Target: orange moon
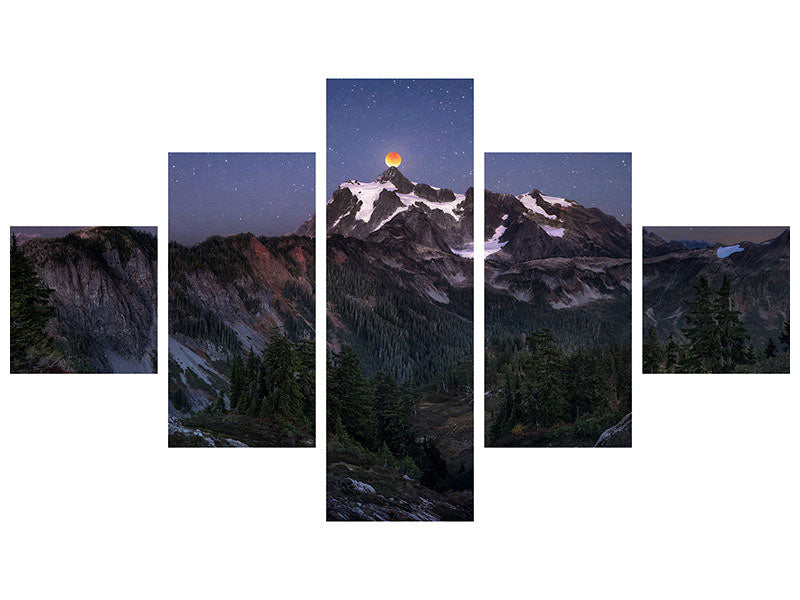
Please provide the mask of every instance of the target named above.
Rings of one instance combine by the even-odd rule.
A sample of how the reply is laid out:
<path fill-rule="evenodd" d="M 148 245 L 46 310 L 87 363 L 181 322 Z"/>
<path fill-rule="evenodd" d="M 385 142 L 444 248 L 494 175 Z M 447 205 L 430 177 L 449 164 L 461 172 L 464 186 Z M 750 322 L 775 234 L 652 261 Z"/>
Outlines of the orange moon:
<path fill-rule="evenodd" d="M 386 155 L 385 160 L 386 165 L 392 167 L 396 167 L 400 165 L 402 160 L 401 156 L 396 152 L 391 152 Z"/>

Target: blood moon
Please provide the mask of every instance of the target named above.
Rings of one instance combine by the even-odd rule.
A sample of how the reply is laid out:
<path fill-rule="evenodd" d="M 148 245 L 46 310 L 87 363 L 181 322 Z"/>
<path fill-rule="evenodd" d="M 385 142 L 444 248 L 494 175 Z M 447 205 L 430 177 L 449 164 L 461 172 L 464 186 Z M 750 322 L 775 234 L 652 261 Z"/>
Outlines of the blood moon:
<path fill-rule="evenodd" d="M 392 167 L 398 167 L 401 163 L 402 159 L 400 155 L 396 152 L 389 152 L 385 158 L 385 162 L 387 166 Z"/>

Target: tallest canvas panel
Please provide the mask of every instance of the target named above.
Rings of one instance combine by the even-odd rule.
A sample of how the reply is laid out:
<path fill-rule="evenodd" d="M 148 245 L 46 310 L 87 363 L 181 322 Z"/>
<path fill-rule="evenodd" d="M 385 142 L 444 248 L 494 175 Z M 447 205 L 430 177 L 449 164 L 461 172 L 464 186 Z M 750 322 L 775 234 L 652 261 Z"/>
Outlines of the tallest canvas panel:
<path fill-rule="evenodd" d="M 473 80 L 337 80 L 327 81 L 327 436 L 327 520 L 472 520 L 473 510 L 473 344 Z"/>

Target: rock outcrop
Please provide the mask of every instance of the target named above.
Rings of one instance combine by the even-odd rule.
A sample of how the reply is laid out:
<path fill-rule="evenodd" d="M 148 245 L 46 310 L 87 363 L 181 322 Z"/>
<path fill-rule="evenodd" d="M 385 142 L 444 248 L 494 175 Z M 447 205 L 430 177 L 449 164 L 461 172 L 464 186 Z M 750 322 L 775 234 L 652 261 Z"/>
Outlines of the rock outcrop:
<path fill-rule="evenodd" d="M 32 260 L 41 279 L 52 291 L 51 300 L 56 310 L 56 316 L 47 326 L 64 356 L 64 369 L 70 371 L 104 373 L 154 373 L 157 369 L 157 245 L 155 236 L 128 227 L 91 227 L 79 230 L 60 238 L 32 239 L 22 245 L 22 251 Z"/>

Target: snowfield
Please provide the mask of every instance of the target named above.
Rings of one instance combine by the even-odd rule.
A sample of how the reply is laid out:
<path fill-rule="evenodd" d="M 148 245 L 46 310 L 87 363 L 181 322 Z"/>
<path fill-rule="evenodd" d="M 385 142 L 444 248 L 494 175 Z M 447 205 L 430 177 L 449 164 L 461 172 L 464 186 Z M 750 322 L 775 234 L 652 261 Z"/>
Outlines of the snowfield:
<path fill-rule="evenodd" d="M 718 258 L 726 258 L 732 254 L 745 250 L 738 244 L 733 246 L 727 246 L 721 247 L 717 249 L 717 254 Z"/>
<path fill-rule="evenodd" d="M 508 242 L 500 242 L 500 239 L 506 230 L 506 226 L 500 225 L 496 229 L 492 237 L 485 242 L 484 255 L 486 257 L 499 251 Z"/>
<path fill-rule="evenodd" d="M 542 195 L 542 199 L 552 205 L 558 205 L 563 207 L 567 207 L 571 206 L 572 202 L 567 200 L 563 198 L 554 197 Z"/>
<path fill-rule="evenodd" d="M 516 198 L 526 207 L 526 208 L 532 212 L 539 214 L 551 220 L 556 220 L 557 217 L 546 212 L 545 209 L 538 205 L 537 201 L 529 194 L 524 194 Z"/>
<path fill-rule="evenodd" d="M 554 237 L 564 237 L 565 229 L 562 227 L 553 227 L 545 225 L 539 225 L 549 236 Z"/>
<path fill-rule="evenodd" d="M 361 206 L 356 214 L 355 218 L 362 221 L 367 222 L 371 219 L 372 214 L 374 210 L 374 205 L 380 194 L 384 189 L 395 192 L 396 188 L 391 182 L 381 183 L 375 181 L 367 183 L 363 183 L 356 180 L 341 183 L 339 187 L 349 189 L 354 196 L 362 202 Z"/>

